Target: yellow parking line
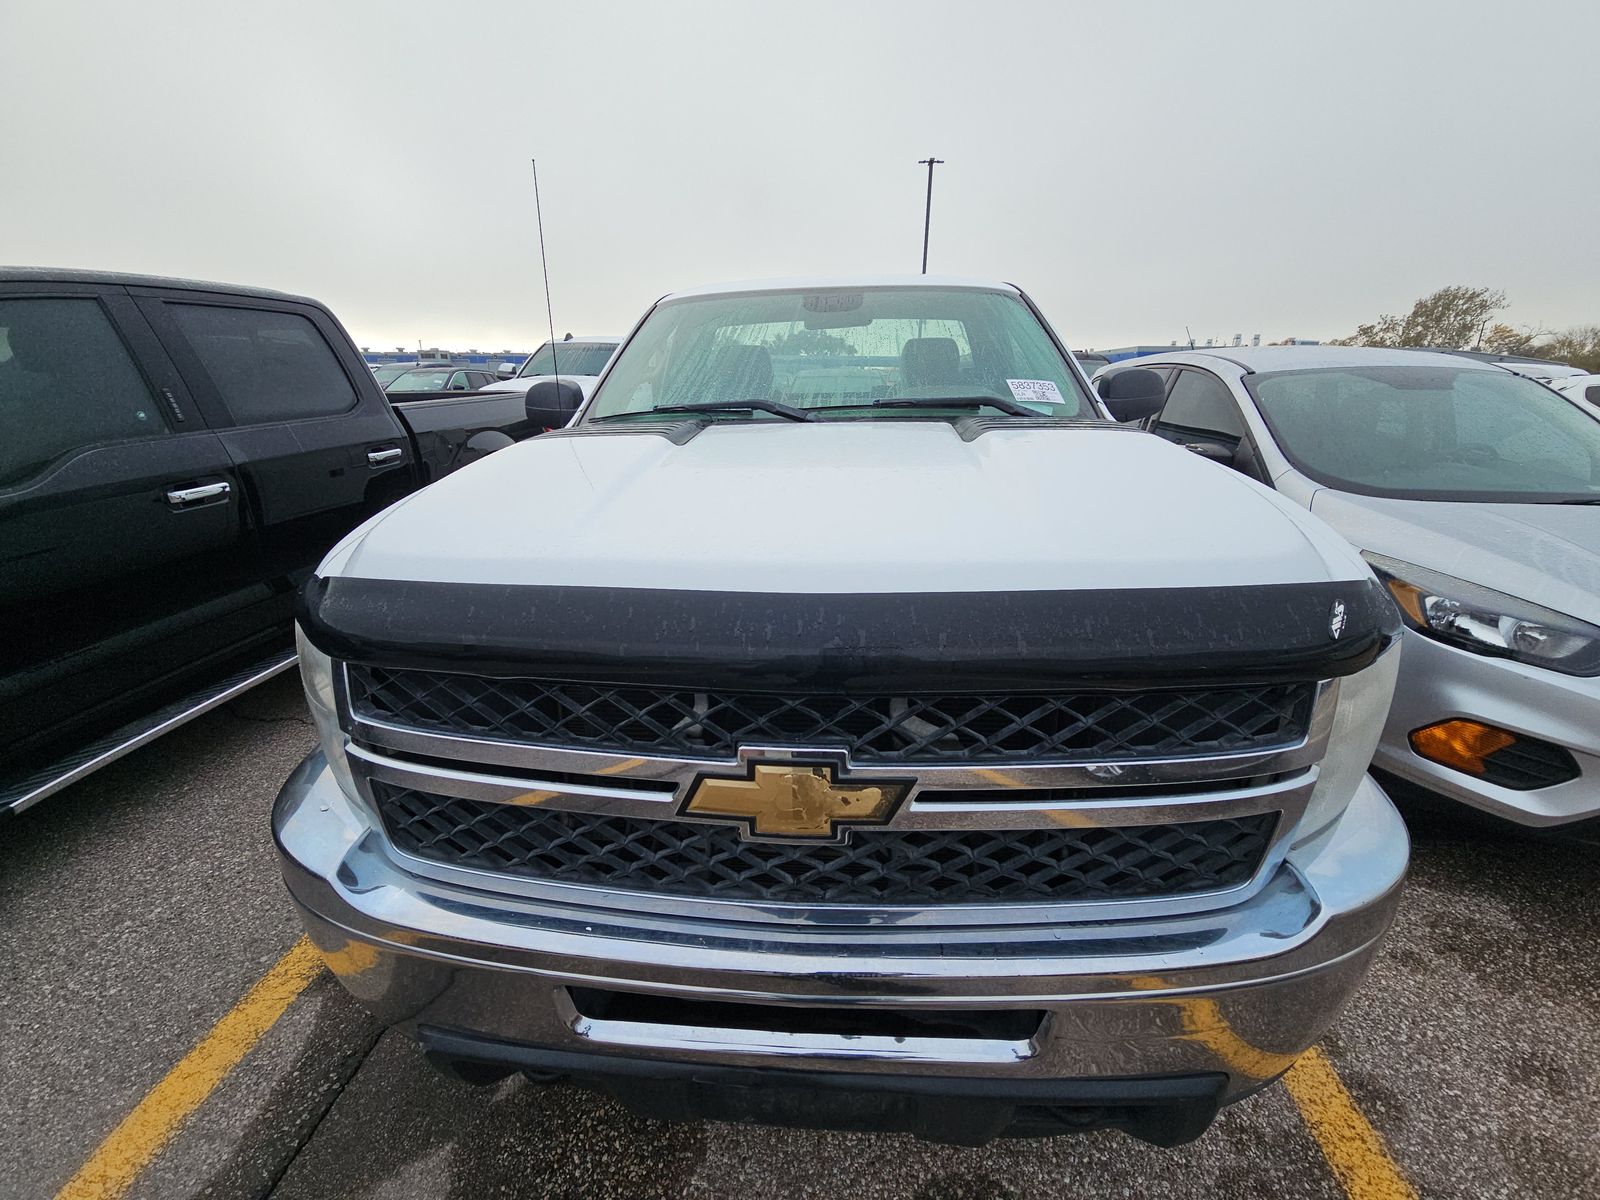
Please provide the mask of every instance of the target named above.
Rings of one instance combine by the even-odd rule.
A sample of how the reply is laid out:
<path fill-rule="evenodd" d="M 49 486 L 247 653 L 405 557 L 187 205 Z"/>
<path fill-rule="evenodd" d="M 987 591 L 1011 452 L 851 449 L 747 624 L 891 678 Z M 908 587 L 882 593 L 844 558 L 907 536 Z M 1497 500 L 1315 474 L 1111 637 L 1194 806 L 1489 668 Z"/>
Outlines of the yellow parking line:
<path fill-rule="evenodd" d="M 1300 1058 L 1283 1078 L 1296 1106 L 1349 1200 L 1416 1200 L 1417 1194 L 1389 1153 L 1380 1135 L 1360 1111 L 1329 1059 L 1319 1048 L 1313 1048 Z"/>
<path fill-rule="evenodd" d="M 302 937 L 164 1078 L 152 1088 L 57 1194 L 57 1200 L 108 1200 L 120 1196 L 231 1069 L 238 1064 L 317 974 L 323 964 L 310 942 Z"/>
<path fill-rule="evenodd" d="M 56 1200 L 113 1200 L 121 1195 L 234 1066 L 239 1063 L 321 970 L 324 962 L 309 941 L 302 937 L 164 1078 L 153 1087 L 57 1194 Z M 1290 1096 L 1349 1200 L 1417 1200 L 1417 1194 L 1389 1153 L 1381 1137 L 1363 1115 L 1325 1054 L 1315 1047 L 1299 1058 L 1283 1077 Z M 1189 1034 L 1203 1041 L 1215 1029 L 1196 1014 Z M 1242 1042 L 1237 1050 L 1255 1050 Z"/>
<path fill-rule="evenodd" d="M 1387 1150 L 1382 1138 L 1362 1113 L 1322 1049 L 1314 1047 L 1294 1061 L 1282 1078 L 1296 1107 L 1349 1200 L 1417 1200 L 1417 1194 Z M 1174 999 L 1187 1038 L 1200 1042 L 1243 1076 L 1267 1077 L 1282 1070 L 1288 1056 L 1263 1051 L 1243 1039 L 1232 1029 L 1215 1001 L 1190 998 Z M 1160 976 L 1137 976 L 1130 981 L 1135 989 L 1149 991 L 1171 986 Z"/>

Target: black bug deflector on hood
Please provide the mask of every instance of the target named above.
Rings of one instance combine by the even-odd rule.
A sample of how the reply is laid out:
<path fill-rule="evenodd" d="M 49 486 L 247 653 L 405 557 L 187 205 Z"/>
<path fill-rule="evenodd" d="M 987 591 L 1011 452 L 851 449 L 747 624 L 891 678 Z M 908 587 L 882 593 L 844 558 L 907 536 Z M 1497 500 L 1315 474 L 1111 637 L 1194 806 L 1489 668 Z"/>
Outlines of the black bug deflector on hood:
<path fill-rule="evenodd" d="M 1399 633 L 1398 614 L 1376 580 L 1213 588 L 1119 589 L 1071 591 L 803 594 L 422 582 L 351 577 L 310 579 L 300 596 L 299 619 L 310 641 L 335 658 L 401 667 L 609 682 L 872 692 L 1052 686 L 1071 681 L 1133 686 L 1201 681 L 1238 682 L 1323 679 L 1353 674 L 1370 664 Z"/>

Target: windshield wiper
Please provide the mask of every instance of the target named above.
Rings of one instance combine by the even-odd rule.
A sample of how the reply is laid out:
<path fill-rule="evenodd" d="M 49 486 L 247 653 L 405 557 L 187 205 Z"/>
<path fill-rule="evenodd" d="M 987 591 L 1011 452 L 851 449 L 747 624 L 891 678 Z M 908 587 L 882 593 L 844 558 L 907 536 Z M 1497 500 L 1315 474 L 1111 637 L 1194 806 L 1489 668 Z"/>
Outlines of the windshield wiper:
<path fill-rule="evenodd" d="M 807 411 L 763 398 L 754 398 L 748 400 L 659 406 L 634 412 L 617 413 L 595 418 L 594 422 L 607 421 L 622 417 L 640 416 L 654 413 L 683 414 L 762 411 L 794 421 L 815 421 L 815 416 Z"/>
<path fill-rule="evenodd" d="M 1600 505 L 1600 497 L 1576 497 L 1547 501 L 1543 503 L 1563 505 Z"/>
<path fill-rule="evenodd" d="M 833 406 L 828 408 L 859 407 L 921 409 L 946 409 L 950 408 L 969 409 L 988 407 L 1012 416 L 1035 417 L 1046 415 L 1011 400 L 998 397 L 966 396 L 962 397 L 904 397 L 880 399 L 869 404 Z"/>

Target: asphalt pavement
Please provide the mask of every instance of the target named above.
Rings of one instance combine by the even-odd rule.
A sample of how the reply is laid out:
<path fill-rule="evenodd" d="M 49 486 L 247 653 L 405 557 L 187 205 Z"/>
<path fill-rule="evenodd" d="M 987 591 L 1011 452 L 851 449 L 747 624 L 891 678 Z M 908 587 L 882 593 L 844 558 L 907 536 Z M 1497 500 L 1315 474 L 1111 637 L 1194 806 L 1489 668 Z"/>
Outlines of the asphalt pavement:
<path fill-rule="evenodd" d="M 1111 1132 L 958 1150 L 900 1136 L 801 1132 L 716 1124 L 666 1124 L 635 1118 L 614 1101 L 565 1086 L 539 1087 L 517 1078 L 480 1090 L 435 1074 L 408 1039 L 379 1030 L 325 973 L 314 976 L 212 1088 L 172 1080 L 293 946 L 300 935 L 273 862 L 267 812 L 280 782 L 315 742 L 294 675 L 282 677 L 59 794 L 0 830 L 0 1119 L 0 1197 L 50 1197 L 74 1178 L 115 1130 L 114 1151 L 143 1136 L 148 1162 L 126 1163 L 127 1197 L 270 1197 L 292 1200 L 356 1197 L 887 1197 L 940 1200 L 1065 1196 L 1572 1197 L 1600 1195 L 1600 858 L 1594 848 L 1535 839 L 1443 815 L 1415 819 L 1413 873 L 1393 934 L 1368 983 L 1321 1048 L 1354 1105 L 1348 1130 L 1281 1084 L 1229 1109 L 1199 1142 L 1163 1151 Z M 187 1085 L 193 1101 L 150 1134 L 152 1088 L 168 1108 Z M 1351 1174 L 1361 1154 L 1385 1156 L 1394 1176 Z"/>

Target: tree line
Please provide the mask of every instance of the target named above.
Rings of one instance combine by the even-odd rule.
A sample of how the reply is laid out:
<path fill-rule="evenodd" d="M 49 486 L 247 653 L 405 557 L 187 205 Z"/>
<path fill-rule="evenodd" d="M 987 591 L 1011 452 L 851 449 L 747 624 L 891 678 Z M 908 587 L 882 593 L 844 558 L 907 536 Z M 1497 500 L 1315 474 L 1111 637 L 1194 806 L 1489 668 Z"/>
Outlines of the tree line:
<path fill-rule="evenodd" d="M 1508 306 L 1506 294 L 1497 289 L 1452 284 L 1418 300 L 1406 315 L 1382 314 L 1373 322 L 1360 325 L 1352 335 L 1332 341 L 1337 345 L 1389 347 L 1425 347 L 1462 350 L 1481 350 L 1496 354 L 1523 356 L 1567 363 L 1591 372 L 1600 372 L 1600 325 L 1581 325 L 1558 331 L 1512 326 L 1496 319 Z"/>

